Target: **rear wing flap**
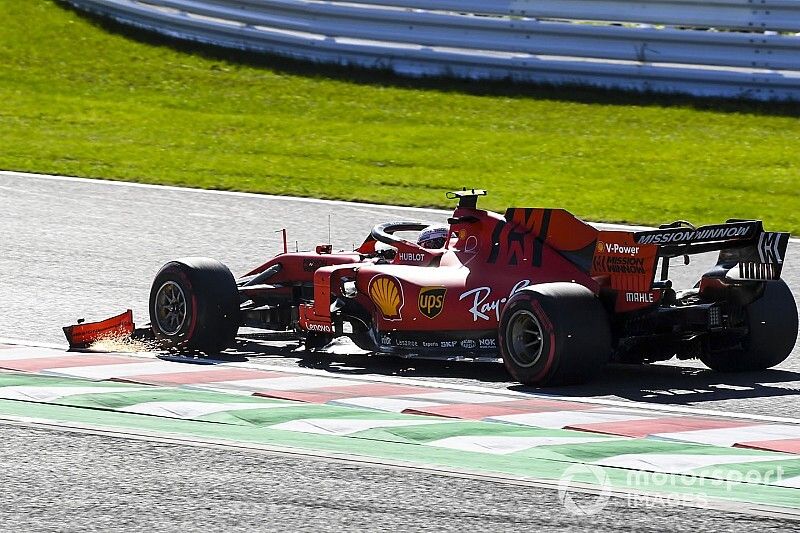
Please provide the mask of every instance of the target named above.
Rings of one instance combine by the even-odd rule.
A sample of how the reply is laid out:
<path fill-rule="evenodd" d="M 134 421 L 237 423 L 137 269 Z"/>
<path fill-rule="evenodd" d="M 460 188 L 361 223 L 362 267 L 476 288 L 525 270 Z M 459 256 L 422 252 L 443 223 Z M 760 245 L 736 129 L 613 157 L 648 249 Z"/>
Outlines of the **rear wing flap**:
<path fill-rule="evenodd" d="M 634 232 L 634 240 L 639 244 L 658 244 L 658 257 L 663 258 L 663 263 L 667 263 L 670 258 L 714 251 L 720 251 L 716 266 L 707 275 L 716 276 L 745 281 L 756 281 L 775 280 L 780 278 L 790 234 L 785 232 L 764 232 L 762 221 L 752 220 L 730 220 L 723 224 L 708 225 L 695 228 L 683 222 L 678 222 L 653 230 Z"/>

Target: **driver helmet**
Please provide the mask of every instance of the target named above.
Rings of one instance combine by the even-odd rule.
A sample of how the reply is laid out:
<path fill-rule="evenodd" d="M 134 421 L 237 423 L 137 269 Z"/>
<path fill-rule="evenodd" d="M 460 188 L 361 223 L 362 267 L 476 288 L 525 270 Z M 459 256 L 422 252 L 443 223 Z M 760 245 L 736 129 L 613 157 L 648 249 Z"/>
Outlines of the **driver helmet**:
<path fill-rule="evenodd" d="M 430 249 L 444 248 L 448 236 L 449 230 L 448 226 L 437 224 L 435 225 L 431 225 L 422 230 L 419 235 L 416 243 L 423 248 Z"/>

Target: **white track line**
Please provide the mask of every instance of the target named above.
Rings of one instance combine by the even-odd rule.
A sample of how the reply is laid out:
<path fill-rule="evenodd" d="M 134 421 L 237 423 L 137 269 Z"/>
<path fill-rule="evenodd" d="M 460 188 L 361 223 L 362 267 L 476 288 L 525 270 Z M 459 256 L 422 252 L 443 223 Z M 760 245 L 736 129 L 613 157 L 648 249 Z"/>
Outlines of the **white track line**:
<path fill-rule="evenodd" d="M 460 470 L 434 465 L 381 458 L 377 459 L 344 453 L 318 451 L 264 444 L 241 442 L 155 431 L 111 428 L 100 425 L 74 422 L 62 422 L 38 418 L 7 415 L 0 415 L 0 424 L 35 428 L 53 431 L 65 431 L 83 434 L 90 434 L 123 439 L 236 451 L 243 451 L 356 465 L 366 467 L 428 473 L 456 478 L 554 490 L 560 489 L 560 480 L 535 479 L 506 473 L 490 474 L 466 469 Z M 800 520 L 800 509 L 726 501 L 710 498 L 701 503 L 690 499 L 681 504 L 688 508 L 714 509 L 727 512 L 784 519 Z M 631 495 L 647 495 L 652 493 L 633 490 L 624 490 L 581 483 L 573 480 L 570 484 L 570 492 L 597 495 L 609 495 L 613 497 L 629 499 Z"/>
<path fill-rule="evenodd" d="M 117 393 L 124 393 L 151 390 L 151 387 L 135 387 L 103 386 L 99 385 L 97 386 L 14 386 L 0 387 L 0 399 L 40 402 L 48 403 L 72 396 Z"/>
<path fill-rule="evenodd" d="M 558 400 L 602 406 L 632 408 L 640 410 L 703 416 L 709 416 L 791 424 L 800 424 L 800 419 L 796 418 L 763 415 L 668 405 L 660 405 L 608 399 L 577 397 L 565 397 L 539 392 L 527 393 L 505 389 L 495 389 L 476 386 L 428 381 L 424 380 L 373 375 L 369 376 L 354 376 L 348 375 L 345 380 L 372 383 L 384 383 L 424 387 L 437 389 L 452 390 L 506 397 L 508 399 L 539 399 Z M 329 371 L 307 368 L 289 368 L 285 366 L 261 364 L 246 362 L 221 362 L 224 366 L 317 376 L 337 379 Z M 154 358 L 159 354 L 151 352 L 118 354 L 135 357 Z M 28 346 L 38 346 L 37 344 L 25 341 L 16 341 Z M 12 344 L 11 340 L 0 338 L 0 343 Z M 47 348 L 52 345 L 42 345 Z"/>
<path fill-rule="evenodd" d="M 590 436 L 582 437 L 560 436 L 526 436 L 522 437 L 516 436 L 455 436 L 425 443 L 426 445 L 463 451 L 503 455 L 522 451 L 537 447 L 573 444 L 581 444 L 619 440 L 627 440 L 624 438 L 616 437 L 594 437 Z"/>
<path fill-rule="evenodd" d="M 125 378 L 131 376 L 146 375 L 162 373 L 166 374 L 211 371 L 215 370 L 215 365 L 186 364 L 182 365 L 162 360 L 151 360 L 146 362 L 113 364 L 90 366 L 81 366 L 45 369 L 41 370 L 41 374 L 96 380 L 105 380 L 113 378 Z"/>
<path fill-rule="evenodd" d="M 58 348 L 31 346 L 8 349 L 0 351 L 0 361 L 15 361 L 24 360 L 45 359 L 57 357 L 67 357 L 75 355 L 75 352 L 65 352 L 63 347 Z M 0 341 L 3 344 L 12 344 L 8 343 Z"/>
<path fill-rule="evenodd" d="M 451 214 L 451 210 L 377 204 L 288 196 L 283 196 L 266 194 L 191 188 L 124 181 L 117 181 L 101 178 L 86 178 L 0 170 L 0 176 L 16 177 L 87 184 L 99 184 L 113 186 L 128 187 L 190 193 L 223 195 L 234 197 L 266 199 L 358 208 L 365 208 L 407 211 L 421 213 L 443 215 Z M 591 223 L 600 229 L 635 231 L 653 229 L 652 227 L 609 223 Z M 800 239 L 791 237 L 790 241 L 800 243 Z"/>
<path fill-rule="evenodd" d="M 747 413 L 692 408 L 668 405 L 659 405 L 609 399 L 578 397 L 567 397 L 538 392 L 534 393 L 527 393 L 503 389 L 496 389 L 467 385 L 448 383 L 442 383 L 423 380 L 374 375 L 369 377 L 359 376 L 347 376 L 348 380 L 386 383 L 470 392 L 490 395 L 503 396 L 509 399 L 543 399 L 567 401 L 602 406 L 632 408 L 641 410 L 694 415 L 700 416 L 704 415 L 781 423 L 800 424 L 800 419 L 796 418 L 770 416 Z M 286 366 L 256 364 L 257 363 L 231 363 L 232 366 L 282 372 L 331 376 L 327 371 L 307 368 L 293 368 L 288 371 Z"/>
<path fill-rule="evenodd" d="M 375 419 L 337 419 L 299 419 L 268 426 L 269 429 L 317 434 L 334 435 L 348 435 L 374 429 L 451 423 L 455 420 L 424 420 L 420 419 L 408 420 L 389 419 L 385 420 Z"/>
<path fill-rule="evenodd" d="M 0 170 L 0 176 L 14 177 L 86 184 L 98 184 L 112 186 L 126 187 L 190 193 L 220 195 L 253 199 L 263 199 L 298 202 L 358 208 L 372 208 L 411 211 L 424 213 L 449 214 L 452 210 L 447 210 L 378 204 L 311 198 L 254 193 L 193 188 L 124 181 L 118 181 L 101 178 L 86 178 Z"/>
<path fill-rule="evenodd" d="M 800 439 L 800 426 L 768 425 L 744 426 L 732 428 L 724 428 L 665 433 L 658 433 L 650 435 L 651 438 L 658 438 L 667 440 L 697 443 L 721 446 L 730 446 L 742 442 L 779 441 L 786 439 Z"/>
<path fill-rule="evenodd" d="M 621 422 L 637 420 L 653 419 L 652 412 L 645 411 L 611 408 L 613 409 L 595 409 L 572 411 L 554 411 L 534 413 L 523 413 L 485 418 L 489 421 L 512 423 L 512 424 L 545 428 L 558 429 L 573 425 L 612 422 Z"/>
<path fill-rule="evenodd" d="M 312 392 L 316 389 L 341 386 L 358 385 L 362 382 L 351 381 L 327 376 L 294 376 L 267 378 L 238 380 L 212 382 L 207 385 L 216 389 L 227 389 L 248 390 L 256 392 L 267 391 L 304 391 Z M 195 384 L 193 388 L 204 388 L 202 384 Z M 217 365 L 207 365 L 213 368 Z"/>
<path fill-rule="evenodd" d="M 795 477 L 786 478 L 779 481 L 773 483 L 773 485 L 777 485 L 783 487 L 796 488 L 800 489 L 800 476 L 793 476 Z"/>
<path fill-rule="evenodd" d="M 117 407 L 115 411 L 171 418 L 191 419 L 220 412 L 282 408 L 297 406 L 291 403 L 273 403 L 267 402 L 259 403 L 255 402 L 241 403 L 224 402 L 226 403 L 182 401 L 155 401 L 136 404 L 125 407 Z"/>
<path fill-rule="evenodd" d="M 485 394 L 479 394 L 467 392 L 454 391 L 452 392 L 441 392 L 419 393 L 399 396 L 399 397 L 417 400 L 436 402 L 442 404 L 483 404 L 497 402 L 504 402 L 508 400 L 502 397 L 494 398 L 487 398 Z"/>
<path fill-rule="evenodd" d="M 480 394 L 457 391 L 447 391 L 445 392 L 437 392 L 405 395 L 387 396 L 350 397 L 327 401 L 326 404 L 363 408 L 400 413 L 407 409 L 421 409 L 452 404 L 484 404 L 508 401 L 506 397 L 492 397 L 485 394 Z"/>
<path fill-rule="evenodd" d="M 407 409 L 421 409 L 446 405 L 446 404 L 436 401 L 427 401 L 418 399 L 398 397 L 369 397 L 356 397 L 333 400 L 326 403 L 330 405 L 361 408 L 389 412 L 400 413 Z"/>
<path fill-rule="evenodd" d="M 17 346 L 21 349 L 32 348 L 42 348 L 58 350 L 62 352 L 66 352 L 70 355 L 97 354 L 133 355 L 137 355 L 145 353 L 152 353 L 158 355 L 154 352 L 114 352 L 87 350 L 81 350 L 69 351 L 69 345 L 65 342 L 52 343 L 44 342 L 34 342 L 26 339 L 10 338 L 0 337 L 0 344 L 12 345 Z"/>
<path fill-rule="evenodd" d="M 644 454 L 633 454 L 619 455 L 598 460 L 593 463 L 598 465 L 636 470 L 676 473 L 687 473 L 699 468 L 704 468 L 726 464 L 739 464 L 757 462 L 768 462 L 784 460 L 794 461 L 795 457 L 790 456 L 778 457 L 766 454 L 762 455 L 741 455 L 681 454 L 668 454 L 646 453 Z"/>

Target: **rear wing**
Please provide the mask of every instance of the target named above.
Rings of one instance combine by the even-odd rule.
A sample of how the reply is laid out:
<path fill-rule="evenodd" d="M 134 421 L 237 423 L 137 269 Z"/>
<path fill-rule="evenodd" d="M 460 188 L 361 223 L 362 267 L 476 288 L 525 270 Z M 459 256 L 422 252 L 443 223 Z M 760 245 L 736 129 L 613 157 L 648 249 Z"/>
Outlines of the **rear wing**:
<path fill-rule="evenodd" d="M 666 275 L 670 258 L 714 251 L 720 251 L 716 267 L 711 271 L 716 275 L 747 281 L 775 280 L 780 278 L 790 234 L 785 232 L 764 232 L 762 221 L 752 220 L 730 220 L 723 224 L 709 225 L 696 228 L 681 220 L 654 230 L 634 232 L 634 241 L 639 244 L 658 244 L 657 256 L 662 258 L 662 279 L 666 279 Z"/>

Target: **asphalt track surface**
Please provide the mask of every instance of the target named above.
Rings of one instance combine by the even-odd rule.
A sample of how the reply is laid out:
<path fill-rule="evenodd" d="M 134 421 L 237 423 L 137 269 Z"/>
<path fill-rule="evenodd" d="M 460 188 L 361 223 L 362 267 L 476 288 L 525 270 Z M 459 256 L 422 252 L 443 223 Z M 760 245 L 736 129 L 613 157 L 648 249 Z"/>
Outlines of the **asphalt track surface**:
<path fill-rule="evenodd" d="M 217 526 L 229 529 L 378 529 L 502 529 L 583 527 L 595 529 L 663 529 L 664 518 L 676 529 L 789 528 L 788 523 L 707 510 L 659 508 L 636 509 L 614 499 L 601 514 L 590 518 L 566 515 L 552 491 L 400 471 L 305 460 L 300 461 L 246 452 L 228 452 L 94 436 L 85 436 L 21 427 L 2 426 L 4 479 L 0 492 L 7 503 L 0 516 L 28 529 L 73 528 L 66 516 L 86 516 L 83 526 L 166 529 Z M 219 258 L 238 276 L 281 250 L 279 230 L 283 227 L 302 250 L 328 240 L 328 215 L 334 247 L 349 248 L 361 241 L 374 223 L 395 219 L 445 220 L 445 212 L 197 191 L 0 173 L 0 336 L 35 342 L 64 342 L 60 328 L 80 317 L 95 320 L 131 307 L 139 323 L 147 322 L 147 299 L 152 278 L 162 263 L 181 256 L 198 255 Z M 555 394 L 685 406 L 796 418 L 800 388 L 800 350 L 796 347 L 792 356 L 775 370 L 729 376 L 706 371 L 699 362 L 683 361 L 639 367 L 611 366 L 590 385 L 546 390 Z M 338 374 L 387 375 L 495 388 L 518 388 L 498 365 L 466 363 L 414 362 L 371 357 L 339 357 L 310 360 L 295 353 L 291 345 L 243 341 L 232 356 L 275 365 L 325 367 Z M 797 295 L 800 288 L 800 243 L 792 243 L 783 276 Z M 674 269 L 673 280 L 690 287 L 703 267 L 697 264 Z"/>
<path fill-rule="evenodd" d="M 563 513 L 555 491 L 465 478 L 447 477 L 422 472 L 336 463 L 312 459 L 302 460 L 273 454 L 232 452 L 217 449 L 123 439 L 108 436 L 6 426 L 2 426 L 4 444 L 0 451 L 4 474 L 0 495 L 4 503 L 0 523 L 7 530 L 42 531 L 95 531 L 124 530 L 173 531 L 196 530 L 252 531 L 256 530 L 307 531 L 562 531 L 588 527 L 595 531 L 664 531 L 667 522 L 671 531 L 782 531 L 793 524 L 768 517 L 737 515 L 709 509 L 670 507 L 653 508 L 630 506 L 625 499 L 611 500 L 603 513 L 589 518 Z M 594 496 L 574 494 L 577 502 Z"/>

